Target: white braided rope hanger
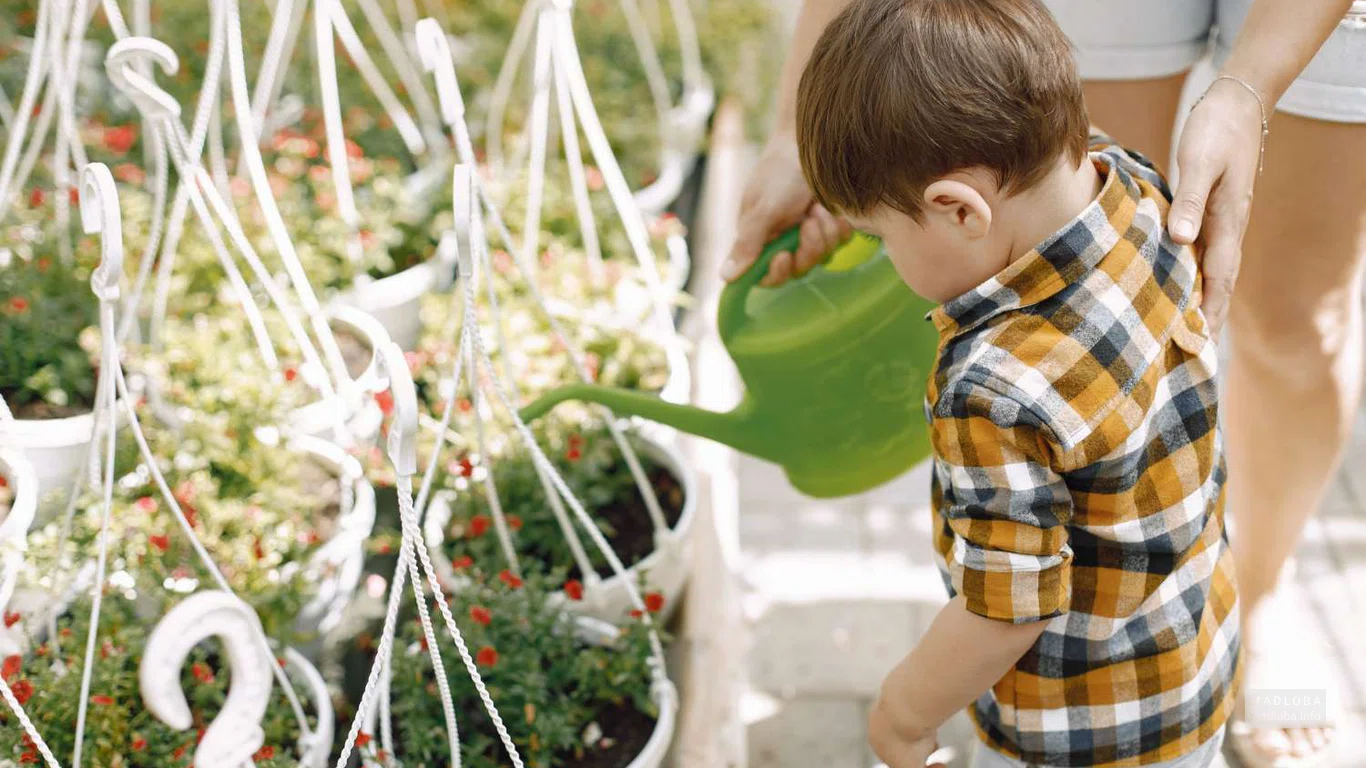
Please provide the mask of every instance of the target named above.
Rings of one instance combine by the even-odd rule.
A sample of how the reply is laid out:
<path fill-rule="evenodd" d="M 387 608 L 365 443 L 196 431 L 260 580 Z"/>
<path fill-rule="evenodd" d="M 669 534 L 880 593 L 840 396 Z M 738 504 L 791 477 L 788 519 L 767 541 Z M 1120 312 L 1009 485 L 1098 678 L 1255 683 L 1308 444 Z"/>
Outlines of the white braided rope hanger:
<path fill-rule="evenodd" d="M 439 26 L 432 19 L 419 22 L 418 43 L 424 66 L 435 75 L 443 117 L 452 131 L 461 161 L 473 165 L 474 155 L 467 126 L 464 121 L 464 106 L 449 49 L 449 43 Z M 475 187 L 469 196 L 480 203 L 478 213 L 487 212 L 504 246 L 510 254 L 539 312 L 547 322 L 555 339 L 569 356 L 580 382 L 590 382 L 590 375 L 578 346 L 570 342 L 558 318 L 548 309 L 546 298 L 539 285 L 530 250 L 518 249 L 478 174 L 471 178 Z M 655 530 L 656 549 L 665 548 L 673 537 L 653 488 L 637 455 L 609 408 L 598 407 L 615 444 L 622 455 L 645 504 Z M 538 462 L 533 462 L 554 515 L 564 535 L 591 597 L 602 579 L 591 565 L 578 533 L 550 477 Z M 425 510 L 441 449 L 447 440 L 460 374 L 457 367 L 453 385 L 444 404 L 441 421 L 435 428 L 439 442 L 426 471 L 418 502 L 418 510 Z M 491 279 L 487 282 L 489 307 L 496 320 L 495 328 L 501 328 L 501 316 Z M 481 247 L 477 263 L 487 275 L 492 275 L 486 247 Z M 515 403 L 521 400 L 513 374 L 506 381 Z M 504 527 L 497 504 L 490 504 L 502 540 Z M 511 568 L 518 569 L 515 555 L 506 542 L 503 547 Z M 457 222 L 468 221 L 476 211 L 472 210 L 466 214 L 456 211 Z M 482 428 L 482 410 L 474 407 L 477 428 Z M 675 346 L 670 353 L 683 354 Z M 668 332 L 675 333 L 670 322 Z"/>

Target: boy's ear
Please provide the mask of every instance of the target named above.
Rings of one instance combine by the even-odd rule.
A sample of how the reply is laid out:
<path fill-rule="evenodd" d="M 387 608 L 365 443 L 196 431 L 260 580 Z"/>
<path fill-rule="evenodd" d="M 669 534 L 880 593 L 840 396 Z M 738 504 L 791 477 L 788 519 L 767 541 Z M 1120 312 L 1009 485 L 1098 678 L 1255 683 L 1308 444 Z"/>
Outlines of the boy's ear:
<path fill-rule="evenodd" d="M 992 220 L 992 210 L 981 194 L 973 186 L 958 180 L 944 178 L 931 183 L 924 192 L 925 211 L 928 215 L 940 217 L 952 226 L 961 228 L 965 236 L 971 239 L 979 239 L 988 233 Z"/>

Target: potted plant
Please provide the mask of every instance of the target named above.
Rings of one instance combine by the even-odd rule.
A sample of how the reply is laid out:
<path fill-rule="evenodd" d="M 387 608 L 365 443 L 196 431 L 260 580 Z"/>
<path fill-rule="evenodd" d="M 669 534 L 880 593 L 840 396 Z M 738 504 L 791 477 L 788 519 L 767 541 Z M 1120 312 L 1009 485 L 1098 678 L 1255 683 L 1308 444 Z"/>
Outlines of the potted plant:
<path fill-rule="evenodd" d="M 552 595 L 559 578 L 519 580 L 504 570 L 495 576 L 469 568 L 470 588 L 450 596 L 451 608 L 479 671 L 525 764 L 530 768 L 652 768 L 661 764 L 672 735 L 676 705 L 668 683 L 654 684 L 649 627 L 637 617 L 624 617 L 621 626 L 584 618 L 569 619 Z M 365 767 L 446 765 L 450 760 L 442 709 L 422 627 L 415 619 L 404 619 L 394 641 L 391 688 L 394 741 L 389 751 L 381 741 L 373 707 L 356 744 Z M 450 685 L 462 742 L 461 764 L 474 768 L 492 768 L 506 764 L 503 749 L 438 614 L 433 614 L 438 644 Z M 374 635 L 360 635 L 349 653 L 367 661 L 374 657 Z"/>
<path fill-rule="evenodd" d="M 109 588 L 103 597 L 95 663 L 92 672 L 83 756 L 89 765 L 152 768 L 191 765 L 198 739 L 226 702 L 230 680 L 224 654 L 216 642 L 195 646 L 182 670 L 181 680 L 196 730 L 178 731 L 162 722 L 143 706 L 138 671 L 152 626 L 171 600 L 140 581 L 138 587 Z M 84 643 L 89 628 L 90 603 L 81 598 L 56 620 L 58 638 L 28 637 L 26 652 L 7 655 L 0 664 L 0 672 L 49 748 L 59 755 L 70 755 L 74 747 L 76 712 L 81 691 Z M 260 768 L 324 768 L 331 745 L 332 707 L 327 687 L 316 669 L 298 653 L 285 648 L 278 660 L 300 694 L 315 742 L 301 746 L 301 729 L 281 689 L 274 687 L 261 725 L 266 742 L 252 757 Z M 42 762 L 35 745 L 7 707 L 0 710 L 0 764 L 18 765 Z"/>
<path fill-rule="evenodd" d="M 254 394 L 269 388 L 251 387 L 239 380 L 179 390 L 183 383 L 165 389 L 172 401 L 193 395 L 192 405 L 162 405 L 174 412 L 175 424 L 149 417 L 150 405 L 138 417 L 157 465 L 195 533 L 232 588 L 255 609 L 269 635 L 312 653 L 320 636 L 337 621 L 359 582 L 364 542 L 374 522 L 374 495 L 357 462 L 335 443 L 302 436 L 286 438 L 272 424 L 267 407 L 252 407 Z M 115 465 L 124 473 L 116 481 L 110 521 L 111 572 L 122 570 L 146 572 L 173 591 L 189 592 L 211 581 L 183 535 L 131 435 L 120 435 Z M 71 574 L 95 552 L 103 511 L 100 497 L 92 492 L 78 505 L 67 545 L 62 546 L 60 520 L 30 534 L 26 588 L 46 594 L 62 586 L 52 580 L 55 572 Z"/>
<path fill-rule="evenodd" d="M 24 451 L 37 470 L 40 494 L 62 486 L 83 466 L 96 423 L 90 412 L 94 405 L 97 358 L 99 352 L 98 303 L 89 286 L 91 271 L 98 260 L 98 244 L 88 240 L 79 241 L 71 263 L 62 262 L 50 193 L 35 187 L 12 207 L 0 233 L 0 317 L 0 393 L 16 421 L 0 423 L 0 436 L 6 446 Z"/>
<path fill-rule="evenodd" d="M 491 466 L 499 501 L 523 574 L 565 572 L 572 585 L 563 594 L 570 609 L 614 621 L 631 610 L 626 579 L 614 574 L 605 557 L 575 523 L 593 572 L 584 574 L 549 503 L 529 451 L 518 441 L 499 447 L 490 461 L 468 454 L 455 458 L 444 468 L 440 487 L 425 520 L 425 536 L 434 560 L 447 575 L 455 575 L 461 563 L 472 562 L 484 568 L 509 567 L 494 528 L 493 514 L 481 481 Z M 648 602 L 662 610 L 672 610 L 687 579 L 690 529 L 695 515 L 696 490 L 694 477 L 676 449 L 636 433 L 628 436 L 657 499 L 667 528 L 657 530 L 640 489 L 605 424 L 570 410 L 534 424 L 537 440 L 627 569 L 627 578 L 654 586 Z"/>

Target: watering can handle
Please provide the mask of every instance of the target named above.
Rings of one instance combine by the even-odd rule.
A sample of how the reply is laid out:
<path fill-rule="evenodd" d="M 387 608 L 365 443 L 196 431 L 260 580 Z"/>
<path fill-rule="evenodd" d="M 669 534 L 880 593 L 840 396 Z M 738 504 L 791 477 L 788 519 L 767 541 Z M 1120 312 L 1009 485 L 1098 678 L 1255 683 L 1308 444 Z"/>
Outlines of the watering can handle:
<path fill-rule="evenodd" d="M 717 325 L 719 334 L 723 340 L 728 338 L 744 316 L 748 296 L 751 290 L 758 285 L 767 274 L 773 258 L 778 254 L 784 252 L 795 252 L 800 244 L 800 227 L 793 227 L 780 235 L 765 246 L 760 255 L 742 275 L 732 283 L 725 286 L 718 300 Z"/>

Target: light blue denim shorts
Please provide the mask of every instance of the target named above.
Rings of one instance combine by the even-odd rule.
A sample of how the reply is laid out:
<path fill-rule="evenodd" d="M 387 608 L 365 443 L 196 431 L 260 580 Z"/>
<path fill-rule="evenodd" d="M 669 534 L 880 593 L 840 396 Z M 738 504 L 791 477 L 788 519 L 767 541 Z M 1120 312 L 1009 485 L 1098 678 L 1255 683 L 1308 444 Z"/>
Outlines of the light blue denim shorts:
<path fill-rule="evenodd" d="M 1161 78 L 1186 71 L 1211 51 L 1216 64 L 1223 64 L 1254 0 L 1043 0 L 1074 44 L 1082 77 L 1094 80 L 1135 80 Z M 1366 2 L 1357 1 L 1298 79 L 1293 83 L 1277 106 L 1279 110 L 1304 117 L 1335 122 L 1366 123 Z"/>

